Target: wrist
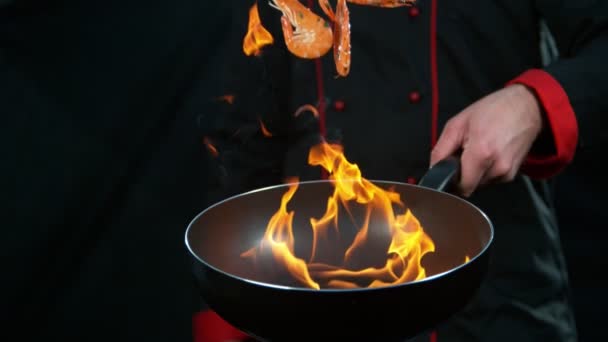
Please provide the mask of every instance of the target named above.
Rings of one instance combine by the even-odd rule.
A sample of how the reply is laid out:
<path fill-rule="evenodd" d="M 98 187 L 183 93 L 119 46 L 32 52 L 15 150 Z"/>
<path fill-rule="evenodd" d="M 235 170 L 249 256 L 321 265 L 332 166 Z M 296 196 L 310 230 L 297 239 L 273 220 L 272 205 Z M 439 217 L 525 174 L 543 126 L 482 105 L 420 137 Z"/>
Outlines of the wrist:
<path fill-rule="evenodd" d="M 578 130 L 577 119 L 567 94 L 559 82 L 549 73 L 541 69 L 529 69 L 506 83 L 507 87 L 518 84 L 523 85 L 535 96 L 540 107 L 538 112 L 544 121 L 544 125 L 522 167 L 523 173 L 534 178 L 548 178 L 557 174 L 573 160 L 578 140 Z M 523 95 L 525 99 L 529 95 Z"/>
<path fill-rule="evenodd" d="M 527 86 L 522 84 L 512 84 L 507 87 L 512 88 L 516 95 L 515 97 L 517 100 L 523 107 L 524 112 L 527 113 L 532 126 L 537 136 L 546 127 L 546 116 L 543 112 L 542 105 L 535 92 Z"/>

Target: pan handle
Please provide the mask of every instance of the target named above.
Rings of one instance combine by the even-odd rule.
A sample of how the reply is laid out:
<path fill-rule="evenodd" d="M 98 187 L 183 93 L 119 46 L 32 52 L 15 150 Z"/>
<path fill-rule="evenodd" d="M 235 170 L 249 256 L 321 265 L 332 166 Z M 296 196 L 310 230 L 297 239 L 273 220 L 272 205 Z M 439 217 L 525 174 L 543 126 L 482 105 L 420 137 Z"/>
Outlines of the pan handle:
<path fill-rule="evenodd" d="M 460 178 L 460 158 L 455 156 L 450 156 L 433 165 L 421 179 L 418 184 L 420 186 L 429 188 L 440 191 L 449 190 L 449 186 L 454 185 L 452 184 Z"/>

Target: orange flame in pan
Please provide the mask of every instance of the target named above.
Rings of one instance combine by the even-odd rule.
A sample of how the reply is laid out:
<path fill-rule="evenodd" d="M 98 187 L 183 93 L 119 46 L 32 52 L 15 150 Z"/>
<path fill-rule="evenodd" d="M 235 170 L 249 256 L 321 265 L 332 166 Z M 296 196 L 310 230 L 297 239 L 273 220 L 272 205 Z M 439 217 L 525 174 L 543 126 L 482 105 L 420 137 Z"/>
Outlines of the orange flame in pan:
<path fill-rule="evenodd" d="M 329 173 L 334 189 L 333 194 L 328 198 L 325 214 L 319 218 L 309 218 L 313 237 L 310 259 L 306 261 L 294 253 L 295 238 L 293 230 L 293 220 L 296 212 L 287 210 L 288 204 L 296 192 L 299 184 L 296 179 L 290 179 L 289 190 L 283 195 L 279 209 L 270 220 L 261 244 L 242 254 L 243 257 L 255 257 L 261 253 L 270 253 L 275 263 L 300 284 L 313 289 L 328 288 L 343 288 L 378 287 L 392 285 L 426 278 L 425 270 L 420 261 L 424 255 L 435 250 L 434 242 L 424 231 L 420 223 L 411 211 L 405 207 L 398 193 L 380 188 L 364 178 L 357 165 L 348 162 L 340 145 L 323 142 L 310 149 L 308 160 L 309 164 L 322 167 Z M 342 222 L 354 222 L 352 214 L 353 210 L 364 210 L 363 221 L 355 223 L 357 230 L 352 241 L 341 241 L 340 227 Z M 376 259 L 382 261 L 370 264 L 371 254 L 378 250 L 377 245 L 382 245 L 383 253 Z M 340 252 L 339 258 L 331 257 L 341 246 L 345 246 Z M 395 207 L 400 208 L 400 213 L 395 212 Z"/>

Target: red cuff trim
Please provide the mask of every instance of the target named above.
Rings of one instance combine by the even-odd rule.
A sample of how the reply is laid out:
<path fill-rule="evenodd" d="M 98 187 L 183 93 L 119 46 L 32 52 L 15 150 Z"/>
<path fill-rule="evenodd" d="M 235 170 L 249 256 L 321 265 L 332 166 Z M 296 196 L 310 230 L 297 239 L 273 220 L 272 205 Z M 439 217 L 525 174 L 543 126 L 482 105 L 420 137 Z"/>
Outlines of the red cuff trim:
<path fill-rule="evenodd" d="M 211 310 L 196 313 L 193 318 L 193 332 L 194 342 L 223 342 L 230 340 L 242 341 L 248 338 L 248 335 L 233 327 L 221 318 L 221 317 Z"/>
<path fill-rule="evenodd" d="M 578 139 L 578 127 L 576 117 L 567 95 L 561 85 L 548 73 L 540 69 L 530 69 L 514 79 L 507 83 L 507 85 L 517 84 L 521 84 L 525 85 L 534 91 L 536 96 L 544 110 L 552 132 L 556 153 L 553 155 L 544 156 L 536 155 L 528 155 L 522 166 L 522 172 L 533 178 L 548 178 L 557 174 L 571 162 L 574 156 L 576 150 Z"/>

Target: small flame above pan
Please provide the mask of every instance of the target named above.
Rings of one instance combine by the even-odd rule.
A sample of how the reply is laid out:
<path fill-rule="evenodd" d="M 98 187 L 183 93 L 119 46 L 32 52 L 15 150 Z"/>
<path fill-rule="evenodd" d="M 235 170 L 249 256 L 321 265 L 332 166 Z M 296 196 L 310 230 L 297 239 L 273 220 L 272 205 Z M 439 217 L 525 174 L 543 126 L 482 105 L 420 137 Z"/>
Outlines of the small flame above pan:
<path fill-rule="evenodd" d="M 269 31 L 264 28 L 261 22 L 258 10 L 257 3 L 256 3 L 250 8 L 249 15 L 248 29 L 243 41 L 243 50 L 246 56 L 259 56 L 264 46 L 273 44 L 274 40 Z"/>

